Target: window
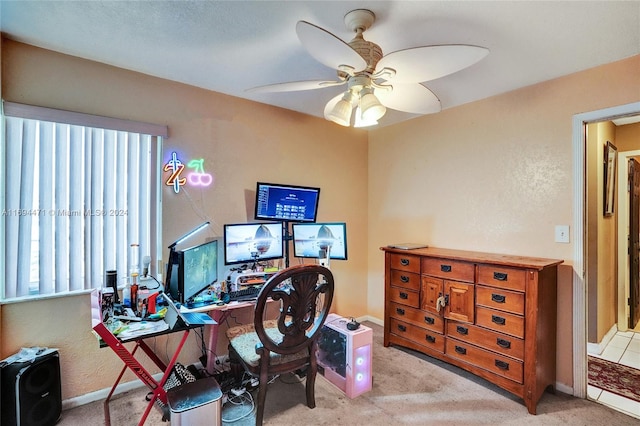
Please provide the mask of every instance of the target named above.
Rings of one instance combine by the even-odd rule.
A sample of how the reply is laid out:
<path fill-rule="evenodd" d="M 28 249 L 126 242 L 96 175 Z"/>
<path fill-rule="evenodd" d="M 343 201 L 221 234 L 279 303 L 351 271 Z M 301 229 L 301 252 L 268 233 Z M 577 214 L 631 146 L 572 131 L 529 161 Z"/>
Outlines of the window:
<path fill-rule="evenodd" d="M 149 255 L 157 259 L 161 253 L 161 143 L 167 132 L 166 127 L 4 102 L 4 136 L 0 150 L 3 174 L 0 181 L 5 196 L 0 202 L 2 216 L 0 222 L 0 257 L 4 258 L 4 270 L 0 270 L 0 300 L 57 294 L 102 287 L 106 270 L 116 269 L 121 286 L 129 272 L 129 244 L 140 244 L 140 256 Z"/>

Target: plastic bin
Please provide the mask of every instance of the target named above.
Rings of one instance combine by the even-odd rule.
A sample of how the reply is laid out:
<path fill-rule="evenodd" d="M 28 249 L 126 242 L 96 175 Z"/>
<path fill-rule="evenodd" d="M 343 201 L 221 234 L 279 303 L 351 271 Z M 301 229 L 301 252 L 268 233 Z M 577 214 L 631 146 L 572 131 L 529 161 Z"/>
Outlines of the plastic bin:
<path fill-rule="evenodd" d="M 167 399 L 170 411 L 170 421 L 172 426 L 185 426 L 204 425 L 221 426 L 221 410 L 222 392 L 219 385 L 215 379 L 211 377 L 197 380 L 174 388 L 167 392 Z"/>

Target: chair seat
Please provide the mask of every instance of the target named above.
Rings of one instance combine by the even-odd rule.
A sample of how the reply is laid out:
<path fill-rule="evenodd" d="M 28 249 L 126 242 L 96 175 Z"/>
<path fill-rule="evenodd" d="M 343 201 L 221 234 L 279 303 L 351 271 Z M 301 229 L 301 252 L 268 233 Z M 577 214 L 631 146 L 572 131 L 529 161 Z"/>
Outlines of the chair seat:
<path fill-rule="evenodd" d="M 255 330 L 254 324 L 245 324 L 228 329 L 226 334 L 230 344 L 236 352 L 244 361 L 247 364 L 253 368 L 258 368 L 260 357 L 256 352 L 256 344 L 262 344 Z M 270 364 L 274 365 L 286 363 L 309 357 L 308 351 L 305 349 L 294 354 L 284 355 L 278 354 L 274 352 L 270 352 Z M 268 336 L 276 342 L 282 342 L 283 335 L 278 331 L 276 320 L 269 320 L 264 322 L 265 331 Z"/>

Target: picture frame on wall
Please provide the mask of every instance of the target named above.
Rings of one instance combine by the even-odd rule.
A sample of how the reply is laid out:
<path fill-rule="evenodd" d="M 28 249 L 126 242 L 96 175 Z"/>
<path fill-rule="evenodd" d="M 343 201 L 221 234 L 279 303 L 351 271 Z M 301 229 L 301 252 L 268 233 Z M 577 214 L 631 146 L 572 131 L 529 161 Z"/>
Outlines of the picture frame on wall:
<path fill-rule="evenodd" d="M 617 162 L 617 148 L 608 140 L 605 146 L 604 157 L 604 216 L 612 216 L 614 213 L 615 189 Z"/>

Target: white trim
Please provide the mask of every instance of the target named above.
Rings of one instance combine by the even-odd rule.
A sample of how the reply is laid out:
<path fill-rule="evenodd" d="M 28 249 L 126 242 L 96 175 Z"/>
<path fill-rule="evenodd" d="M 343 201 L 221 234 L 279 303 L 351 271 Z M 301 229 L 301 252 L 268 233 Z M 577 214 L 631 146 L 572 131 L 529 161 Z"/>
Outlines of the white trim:
<path fill-rule="evenodd" d="M 593 355 L 600 355 L 617 332 L 617 328 L 614 323 L 611 328 L 605 335 L 601 341 L 597 343 L 593 343 L 587 342 L 587 353 Z"/>
<path fill-rule="evenodd" d="M 556 390 L 560 392 L 565 394 L 572 395 L 574 391 L 572 387 L 568 386 L 565 384 L 558 382 L 556 382 L 555 386 Z"/>
<path fill-rule="evenodd" d="M 100 116 L 68 111 L 4 101 L 3 103 L 4 115 L 15 117 L 85 126 L 105 129 L 109 129 L 144 134 L 166 138 L 168 137 L 168 126 L 160 125 Z"/>
<path fill-rule="evenodd" d="M 106 400 L 111 388 L 105 388 L 100 390 L 92 392 L 68 399 L 62 401 L 62 410 L 64 411 L 94 402 Z M 118 385 L 113 395 L 117 395 L 126 392 L 146 386 L 144 383 L 136 379 L 136 380 L 124 383 Z M 163 373 L 157 373 L 151 376 L 158 382 L 162 379 Z"/>
<path fill-rule="evenodd" d="M 2 104 L 0 104 L 0 164 L 6 164 L 6 152 L 5 145 L 6 147 L 5 136 L 6 138 L 5 128 L 4 109 Z M 0 211 L 4 211 L 5 209 L 6 188 L 5 171 L 0 174 L 0 190 L 3 195 L 0 199 Z M 6 278 L 5 271 L 5 260 L 0 263 L 0 301 L 5 298 L 5 282 Z M 0 219 L 0 242 L 5 242 L 5 221 Z M 6 259 L 5 254 L 5 243 L 0 243 L 0 259 Z"/>
<path fill-rule="evenodd" d="M 384 326 L 384 321 L 380 319 L 369 315 L 365 315 L 365 316 L 358 317 L 357 320 L 358 322 L 369 321 L 375 324 L 380 326 Z"/>
<path fill-rule="evenodd" d="M 640 101 L 630 104 L 574 115 L 572 122 L 572 133 L 574 160 L 574 231 L 573 317 L 574 324 L 573 343 L 573 395 L 582 398 L 586 398 L 587 392 L 587 353 L 586 349 L 587 331 L 587 291 L 584 280 L 585 275 L 584 262 L 584 233 L 585 207 L 584 203 L 585 181 L 584 169 L 585 165 L 585 123 L 608 120 L 615 117 L 626 116 L 640 113 Z"/>

